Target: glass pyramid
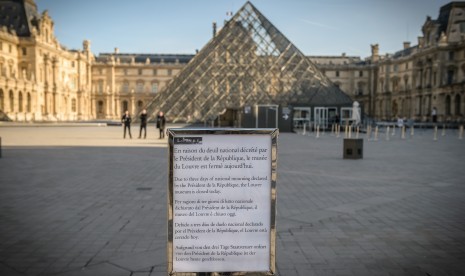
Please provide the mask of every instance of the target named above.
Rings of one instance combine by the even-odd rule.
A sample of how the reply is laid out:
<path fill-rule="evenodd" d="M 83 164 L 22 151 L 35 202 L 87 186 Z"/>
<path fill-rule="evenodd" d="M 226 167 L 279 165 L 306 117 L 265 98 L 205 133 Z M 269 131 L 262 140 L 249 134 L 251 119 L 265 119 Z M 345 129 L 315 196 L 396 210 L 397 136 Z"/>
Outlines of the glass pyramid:
<path fill-rule="evenodd" d="M 252 106 L 258 104 L 273 104 L 303 106 L 351 106 L 352 100 L 315 67 L 313 63 L 302 53 L 248 1 L 224 26 L 163 90 L 153 98 L 152 102 L 146 108 L 153 119 L 159 111 L 163 111 L 170 122 L 201 122 L 213 120 L 227 109 L 239 109 L 245 106 Z"/>

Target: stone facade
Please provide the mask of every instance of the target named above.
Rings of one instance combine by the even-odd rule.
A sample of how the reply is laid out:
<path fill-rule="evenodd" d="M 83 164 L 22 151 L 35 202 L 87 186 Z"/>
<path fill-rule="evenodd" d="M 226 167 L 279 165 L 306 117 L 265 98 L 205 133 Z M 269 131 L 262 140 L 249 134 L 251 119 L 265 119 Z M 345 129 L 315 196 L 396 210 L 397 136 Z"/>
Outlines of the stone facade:
<path fill-rule="evenodd" d="M 417 46 L 411 46 L 409 42 L 404 42 L 403 49 L 393 54 L 379 56 L 379 44 L 372 45 L 372 55 L 364 60 L 357 57 L 338 56 L 324 57 L 309 56 L 327 76 L 353 98 L 361 103 L 366 115 L 377 120 L 394 120 L 399 117 L 425 122 L 431 120 L 431 110 L 436 107 L 439 122 L 464 122 L 465 109 L 465 2 L 453 2 L 440 8 L 438 19 L 434 20 L 428 16 L 422 28 L 423 36 L 419 37 Z"/>
<path fill-rule="evenodd" d="M 67 121 L 101 119 L 112 120 L 119 119 L 124 110 L 129 110 L 131 114 L 136 114 L 156 96 L 176 74 L 177 75 L 195 55 L 132 54 L 112 53 L 102 53 L 96 57 L 90 52 L 90 41 L 83 41 L 83 50 L 68 50 L 59 44 L 54 35 L 54 24 L 47 12 L 38 14 L 36 5 L 33 0 L 0 1 L 0 118 L 5 115 L 13 121 Z M 418 45 L 412 46 L 406 41 L 401 50 L 393 54 L 379 56 L 379 44 L 372 45 L 372 55 L 364 59 L 353 56 L 307 56 L 311 61 L 333 82 L 354 99 L 361 102 L 364 114 L 376 120 L 395 120 L 398 116 L 421 121 L 431 121 L 431 109 L 436 106 L 439 121 L 446 122 L 464 121 L 465 110 L 465 2 L 452 2 L 440 8 L 439 17 L 434 20 L 428 16 L 422 28 L 423 36 L 418 38 Z"/>
<path fill-rule="evenodd" d="M 92 80 L 93 86 L 92 90 L 94 96 L 93 107 L 96 119 L 119 119 L 126 109 L 131 114 L 137 114 L 150 102 L 159 91 L 163 89 L 170 80 L 186 65 L 193 55 L 144 54 L 120 54 L 117 48 L 114 53 L 103 53 L 98 56 L 92 66 Z"/>
<path fill-rule="evenodd" d="M 86 120 L 94 118 L 91 108 L 91 66 L 93 58 L 88 40 L 84 42 L 84 49 L 80 51 L 70 51 L 60 45 L 54 35 L 54 24 L 47 12 L 38 15 L 36 4 L 31 0 L 23 1 L 2 1 L 0 9 L 2 20 L 0 32 L 0 115 L 5 116 L 14 121 L 51 121 L 74 120 Z"/>

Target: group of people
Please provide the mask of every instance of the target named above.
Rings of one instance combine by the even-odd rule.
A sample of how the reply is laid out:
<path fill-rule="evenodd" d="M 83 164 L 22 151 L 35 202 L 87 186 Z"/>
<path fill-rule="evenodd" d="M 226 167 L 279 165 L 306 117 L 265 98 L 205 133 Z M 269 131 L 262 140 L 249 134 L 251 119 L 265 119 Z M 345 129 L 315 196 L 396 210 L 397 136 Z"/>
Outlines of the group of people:
<path fill-rule="evenodd" d="M 126 132 L 128 132 L 130 139 L 132 139 L 131 130 L 131 124 L 132 120 L 131 115 L 130 115 L 128 110 L 127 109 L 121 119 L 124 129 L 124 135 L 123 137 L 125 140 L 126 136 Z M 159 139 L 161 139 L 165 137 L 164 131 L 166 123 L 166 120 L 163 112 L 161 111 L 160 111 L 157 116 L 156 126 L 159 130 Z M 142 132 L 144 129 L 144 139 L 146 139 L 147 129 L 147 121 L 148 121 L 146 108 L 141 113 L 139 117 L 140 121 L 140 126 L 139 137 L 137 138 L 141 139 L 142 137 Z"/>

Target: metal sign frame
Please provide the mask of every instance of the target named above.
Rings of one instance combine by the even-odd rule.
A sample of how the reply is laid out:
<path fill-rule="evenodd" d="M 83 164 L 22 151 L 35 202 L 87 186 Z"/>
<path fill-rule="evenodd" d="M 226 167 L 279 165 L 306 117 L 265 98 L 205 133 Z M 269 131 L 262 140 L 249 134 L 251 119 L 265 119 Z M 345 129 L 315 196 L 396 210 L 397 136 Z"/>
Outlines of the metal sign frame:
<path fill-rule="evenodd" d="M 198 275 L 206 275 L 206 272 L 212 275 L 276 275 L 276 203 L 277 195 L 276 191 L 277 173 L 277 141 L 279 130 L 274 128 L 272 129 L 249 129 L 231 128 L 219 129 L 177 128 L 172 128 L 167 130 L 169 147 L 169 166 L 168 189 L 168 225 L 167 229 L 168 233 L 167 253 L 168 265 L 168 275 Z M 221 272 L 211 271 L 204 271 L 178 272 L 174 271 L 174 267 L 173 263 L 174 257 L 174 232 L 175 228 L 174 221 L 174 169 L 174 150 L 175 138 L 180 138 L 188 136 L 195 137 L 202 137 L 211 135 L 238 135 L 251 136 L 264 135 L 269 136 L 271 142 L 270 163 L 271 168 L 270 173 L 270 215 L 269 219 L 270 223 L 269 228 L 269 257 L 270 255 L 269 268 L 267 271 L 241 271 L 241 268 L 236 271 Z"/>

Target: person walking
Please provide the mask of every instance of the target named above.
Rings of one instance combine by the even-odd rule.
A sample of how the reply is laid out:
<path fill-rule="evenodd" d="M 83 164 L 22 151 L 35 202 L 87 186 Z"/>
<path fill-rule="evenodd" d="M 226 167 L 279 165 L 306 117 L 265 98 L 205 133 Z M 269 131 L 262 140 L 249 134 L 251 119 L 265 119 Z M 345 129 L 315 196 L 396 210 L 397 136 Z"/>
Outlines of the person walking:
<path fill-rule="evenodd" d="M 161 110 L 157 116 L 157 122 L 156 126 L 159 130 L 159 139 L 161 139 L 165 137 L 164 132 L 166 121 L 164 115 L 164 114 Z"/>
<path fill-rule="evenodd" d="M 121 122 L 123 123 L 124 131 L 124 135 L 123 137 L 125 140 L 126 136 L 126 130 L 127 128 L 128 132 L 130 139 L 132 139 L 131 131 L 130 127 L 131 123 L 132 120 L 128 110 L 126 110 L 124 115 L 122 117 Z"/>
<path fill-rule="evenodd" d="M 437 111 L 436 107 L 433 107 L 432 112 L 431 110 L 432 122 L 435 123 L 437 122 Z"/>
<path fill-rule="evenodd" d="M 140 119 L 140 128 L 139 137 L 137 138 L 141 139 L 142 130 L 144 130 L 144 139 L 146 139 L 147 125 L 147 116 L 146 109 L 143 109 L 143 110 L 139 117 Z"/>

